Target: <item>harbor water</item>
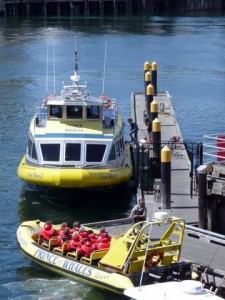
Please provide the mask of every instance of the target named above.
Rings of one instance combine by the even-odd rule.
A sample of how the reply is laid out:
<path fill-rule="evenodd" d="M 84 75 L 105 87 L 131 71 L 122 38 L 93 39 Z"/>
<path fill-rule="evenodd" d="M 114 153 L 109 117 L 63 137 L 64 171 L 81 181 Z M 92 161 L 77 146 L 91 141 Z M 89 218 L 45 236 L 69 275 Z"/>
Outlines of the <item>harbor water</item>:
<path fill-rule="evenodd" d="M 1 207 L 0 212 L 1 229 L 0 234 L 0 299 L 35 300 L 73 300 L 106 300 L 124 299 L 124 297 L 100 290 L 53 274 L 36 265 L 26 258 L 18 247 L 16 240 L 16 230 L 20 222 L 31 219 L 51 219 L 56 223 L 68 220 L 71 224 L 75 219 L 84 222 L 126 217 L 135 201 L 132 194 L 115 198 L 107 195 L 78 194 L 71 203 L 62 198 L 62 204 L 56 204 L 38 194 L 25 192 L 23 184 L 17 177 L 17 167 L 26 149 L 28 126 L 37 106 L 41 103 L 45 95 L 60 91 L 63 81 L 70 80 L 74 67 L 75 32 L 78 31 L 79 76 L 87 82 L 91 94 L 97 96 L 103 92 L 111 97 L 115 97 L 123 114 L 127 134 L 129 129 L 127 119 L 130 115 L 130 96 L 132 92 L 144 91 L 143 66 L 146 61 L 156 61 L 158 66 L 158 91 L 168 90 L 172 97 L 172 102 L 184 139 L 201 142 L 204 133 L 225 132 L 225 125 L 223 113 L 225 109 L 225 16 L 157 16 L 153 17 L 77 18 L 0 18 L 0 154 L 0 173 L 1 177 L 0 198 Z M 104 65 L 105 49 L 107 49 L 106 72 L 104 78 Z"/>

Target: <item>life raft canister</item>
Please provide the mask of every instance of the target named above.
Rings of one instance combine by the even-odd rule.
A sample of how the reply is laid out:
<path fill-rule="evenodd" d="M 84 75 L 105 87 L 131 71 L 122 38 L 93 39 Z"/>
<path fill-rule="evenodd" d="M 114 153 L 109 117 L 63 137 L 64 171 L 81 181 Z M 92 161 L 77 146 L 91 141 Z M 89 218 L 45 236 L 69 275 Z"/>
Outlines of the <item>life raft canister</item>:
<path fill-rule="evenodd" d="M 105 109 L 109 109 L 111 104 L 111 102 L 108 96 L 102 96 L 99 98 L 103 100 L 103 108 Z"/>
<path fill-rule="evenodd" d="M 153 252 L 149 255 L 146 257 L 145 264 L 145 268 L 148 269 L 157 265 L 162 261 L 164 255 L 165 254 L 159 251 L 154 251 L 156 252 Z M 153 261 L 153 258 L 156 257 L 156 260 Z"/>

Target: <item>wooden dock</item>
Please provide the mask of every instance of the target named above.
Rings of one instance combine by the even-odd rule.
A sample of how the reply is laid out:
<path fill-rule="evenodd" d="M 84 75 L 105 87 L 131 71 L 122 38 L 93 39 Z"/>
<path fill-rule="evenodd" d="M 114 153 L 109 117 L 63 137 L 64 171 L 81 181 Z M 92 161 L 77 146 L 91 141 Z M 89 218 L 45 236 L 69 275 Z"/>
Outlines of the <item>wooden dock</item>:
<path fill-rule="evenodd" d="M 203 273 L 203 280 L 215 289 L 219 287 L 225 289 L 225 236 L 202 230 L 198 228 L 198 218 L 199 214 L 198 207 L 198 197 L 196 188 L 194 194 L 190 194 L 190 170 L 191 166 L 189 157 L 182 143 L 177 147 L 172 147 L 171 154 L 171 208 L 167 210 L 171 215 L 184 218 L 187 224 L 182 253 L 182 259 L 193 262 L 197 269 Z M 172 106 L 171 97 L 168 92 L 159 92 L 154 98 L 158 104 L 158 118 L 161 123 L 161 140 L 168 141 L 168 145 L 170 146 L 169 142 L 173 136 L 179 136 L 181 141 L 183 140 L 179 125 L 177 121 L 175 113 Z M 145 137 L 146 131 L 146 127 L 144 123 L 145 99 L 145 94 L 141 92 L 131 94 L 131 117 L 135 120 L 139 127 L 138 138 L 139 141 Z M 154 212 L 162 211 L 161 206 L 160 191 L 157 191 L 157 182 L 152 192 L 142 192 L 139 185 L 137 195 L 137 199 L 144 197 L 148 212 L 148 218 L 152 219 Z M 156 181 L 160 184 L 160 180 Z"/>

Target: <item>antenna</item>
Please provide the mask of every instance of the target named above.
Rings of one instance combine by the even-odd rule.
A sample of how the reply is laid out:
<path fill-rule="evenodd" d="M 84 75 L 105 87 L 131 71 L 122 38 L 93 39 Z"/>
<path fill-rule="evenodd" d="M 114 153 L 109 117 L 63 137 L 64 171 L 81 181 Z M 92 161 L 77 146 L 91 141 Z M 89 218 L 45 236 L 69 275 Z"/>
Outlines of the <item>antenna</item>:
<path fill-rule="evenodd" d="M 48 58 L 48 41 L 47 44 L 47 51 L 46 56 L 47 54 L 46 65 L 46 96 L 48 93 L 48 63 L 49 65 Z"/>
<path fill-rule="evenodd" d="M 78 53 L 77 48 L 77 32 L 76 30 L 75 41 L 75 68 L 74 66 L 75 76 L 77 74 L 78 68 L 78 62 L 77 64 L 78 59 L 77 56 L 78 58 L 77 51 Z"/>
<path fill-rule="evenodd" d="M 103 82 L 102 95 L 104 95 L 105 81 L 106 66 L 106 62 L 107 50 L 107 41 L 105 44 L 105 50 L 104 65 L 103 78 Z"/>
<path fill-rule="evenodd" d="M 55 43 L 53 46 L 53 56 L 54 64 L 53 62 L 54 74 L 54 96 L 55 94 Z"/>
<path fill-rule="evenodd" d="M 77 64 L 78 58 L 77 52 L 78 54 L 77 47 L 77 32 L 76 30 L 75 41 L 75 61 L 74 72 L 74 76 L 73 74 L 70 78 L 73 82 L 73 83 L 75 86 L 78 82 L 80 78 L 81 77 L 77 75 L 78 67 L 78 62 Z"/>

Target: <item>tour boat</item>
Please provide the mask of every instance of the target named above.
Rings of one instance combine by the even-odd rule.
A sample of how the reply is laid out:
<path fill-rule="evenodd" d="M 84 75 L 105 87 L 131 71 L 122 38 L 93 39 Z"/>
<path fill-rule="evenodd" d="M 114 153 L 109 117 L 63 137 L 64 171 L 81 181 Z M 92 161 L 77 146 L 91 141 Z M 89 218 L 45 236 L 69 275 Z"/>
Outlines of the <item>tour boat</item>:
<path fill-rule="evenodd" d="M 137 287 L 140 283 L 146 285 L 169 280 L 185 280 L 191 278 L 191 264 L 180 260 L 180 256 L 185 226 L 185 222 L 182 218 L 170 217 L 166 219 L 157 218 L 151 221 L 144 221 L 134 224 L 122 224 L 130 222 L 130 219 L 123 219 L 97 223 L 83 224 L 75 235 L 74 234 L 60 246 L 58 246 L 58 236 L 51 237 L 48 241 L 43 240 L 44 235 L 43 230 L 47 223 L 36 220 L 23 222 L 19 227 L 17 231 L 17 239 L 20 247 L 27 257 L 43 267 L 75 280 L 120 294 L 123 294 L 126 289 Z M 110 237 L 104 245 L 102 238 L 104 235 L 109 237 L 110 232 Z M 57 230 L 57 235 L 61 225 L 53 225 L 52 229 Z M 75 237 L 78 244 L 73 248 L 72 244 Z M 120 233 L 124 225 L 126 229 L 124 233 Z M 100 230 L 104 225 L 110 226 Z"/>
<path fill-rule="evenodd" d="M 54 94 L 45 98 L 32 119 L 30 124 L 27 150 L 20 163 L 18 169 L 18 176 L 27 183 L 27 189 L 36 190 L 41 190 L 49 188 L 65 188 L 84 189 L 95 188 L 95 189 L 116 187 L 129 182 L 133 174 L 132 162 L 130 148 L 129 144 L 125 141 L 123 120 L 117 106 L 116 100 L 106 96 L 93 97 L 87 89 L 87 84 L 79 84 L 80 77 L 77 72 L 77 51 L 75 51 L 75 66 L 74 73 L 70 78 L 72 82 L 71 85 L 64 85 L 59 96 Z"/>
<path fill-rule="evenodd" d="M 194 299 L 198 300 L 202 300 L 206 299 L 211 300 L 216 300 L 223 299 L 211 291 L 203 287 L 203 285 L 200 281 L 190 280 L 184 280 L 182 281 L 175 281 L 159 283 L 154 285 L 149 285 L 132 288 L 130 288 L 124 291 L 124 294 L 131 299 L 138 300 L 147 300 L 151 299 L 164 300 L 194 300 Z"/>

